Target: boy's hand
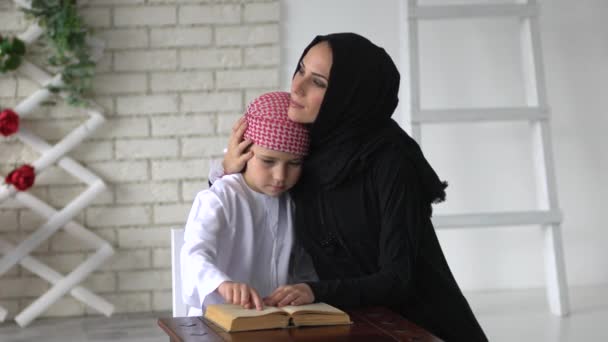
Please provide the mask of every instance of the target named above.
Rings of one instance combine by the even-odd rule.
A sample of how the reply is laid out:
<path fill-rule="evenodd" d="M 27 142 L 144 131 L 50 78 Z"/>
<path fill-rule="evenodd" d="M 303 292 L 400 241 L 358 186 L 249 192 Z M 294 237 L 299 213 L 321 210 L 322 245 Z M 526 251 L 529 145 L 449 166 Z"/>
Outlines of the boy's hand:
<path fill-rule="evenodd" d="M 240 172 L 243 170 L 247 162 L 253 155 L 253 151 L 244 152 L 253 142 L 249 140 L 242 140 L 247 127 L 247 122 L 244 116 L 236 122 L 232 128 L 232 131 L 229 139 L 227 152 L 224 156 L 222 163 L 224 174 L 232 174 Z"/>
<path fill-rule="evenodd" d="M 300 284 L 282 286 L 277 288 L 271 295 L 264 299 L 264 303 L 267 305 L 280 307 L 288 305 L 301 305 L 313 303 L 315 298 L 311 288 L 308 284 L 304 283 L 298 283 Z"/>
<path fill-rule="evenodd" d="M 239 305 L 247 309 L 251 309 L 255 307 L 258 311 L 263 309 L 263 302 L 256 290 L 245 283 L 238 283 L 230 281 L 225 281 L 219 285 L 218 290 L 219 293 L 227 303 Z"/>

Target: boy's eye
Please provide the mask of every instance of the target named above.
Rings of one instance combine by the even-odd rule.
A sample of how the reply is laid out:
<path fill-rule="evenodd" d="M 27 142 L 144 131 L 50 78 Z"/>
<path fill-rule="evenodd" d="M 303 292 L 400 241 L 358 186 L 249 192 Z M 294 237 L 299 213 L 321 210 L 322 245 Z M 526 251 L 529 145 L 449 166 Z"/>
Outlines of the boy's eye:
<path fill-rule="evenodd" d="M 302 165 L 302 161 L 293 161 L 288 163 L 290 164 L 288 165 L 295 166 L 300 166 Z"/>
<path fill-rule="evenodd" d="M 266 164 L 272 164 L 275 162 L 272 160 L 262 159 L 262 162 Z"/>

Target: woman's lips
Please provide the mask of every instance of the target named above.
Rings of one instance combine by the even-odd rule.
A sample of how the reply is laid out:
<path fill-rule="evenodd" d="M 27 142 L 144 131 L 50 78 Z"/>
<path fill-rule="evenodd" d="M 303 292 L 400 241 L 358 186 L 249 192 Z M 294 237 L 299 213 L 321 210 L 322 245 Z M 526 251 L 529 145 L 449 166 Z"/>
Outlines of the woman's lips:
<path fill-rule="evenodd" d="M 297 109 L 301 109 L 305 107 L 294 100 L 292 98 L 290 101 L 290 106 L 295 108 Z"/>

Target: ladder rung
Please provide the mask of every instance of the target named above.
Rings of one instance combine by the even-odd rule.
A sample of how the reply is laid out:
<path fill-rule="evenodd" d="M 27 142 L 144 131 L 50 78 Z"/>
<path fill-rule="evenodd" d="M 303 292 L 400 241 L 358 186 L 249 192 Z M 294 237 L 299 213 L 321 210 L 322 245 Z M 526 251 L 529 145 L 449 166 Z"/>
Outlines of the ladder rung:
<path fill-rule="evenodd" d="M 411 120 L 415 123 L 434 123 L 457 122 L 488 121 L 530 121 L 548 119 L 549 115 L 546 107 L 513 107 L 509 108 L 479 108 L 457 109 L 425 109 L 412 112 Z"/>
<path fill-rule="evenodd" d="M 537 15 L 538 11 L 536 4 L 480 4 L 478 5 L 473 4 L 469 5 L 447 5 L 425 6 L 419 6 L 413 7 L 409 14 L 409 18 L 424 20 L 458 18 L 487 17 L 529 17 Z"/>
<path fill-rule="evenodd" d="M 461 214 L 435 215 L 432 219 L 435 228 L 450 228 L 473 227 L 511 226 L 528 225 L 536 225 L 559 224 L 562 220 L 562 215 L 560 210 L 548 210 L 546 211 L 532 211 L 510 212 L 485 213 L 477 214 Z"/>

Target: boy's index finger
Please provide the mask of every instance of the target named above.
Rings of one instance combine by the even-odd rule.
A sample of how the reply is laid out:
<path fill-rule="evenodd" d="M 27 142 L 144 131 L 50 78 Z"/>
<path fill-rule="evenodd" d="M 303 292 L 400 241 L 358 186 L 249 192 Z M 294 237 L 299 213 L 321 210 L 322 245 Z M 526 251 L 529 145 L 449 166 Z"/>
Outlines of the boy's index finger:
<path fill-rule="evenodd" d="M 254 290 L 252 290 L 251 299 L 253 302 L 257 310 L 263 310 L 264 307 L 262 306 L 264 305 L 261 298 L 258 293 Z"/>

